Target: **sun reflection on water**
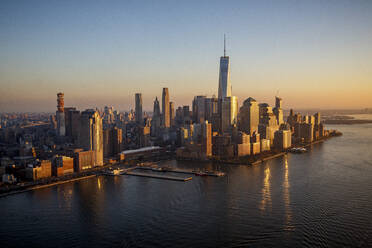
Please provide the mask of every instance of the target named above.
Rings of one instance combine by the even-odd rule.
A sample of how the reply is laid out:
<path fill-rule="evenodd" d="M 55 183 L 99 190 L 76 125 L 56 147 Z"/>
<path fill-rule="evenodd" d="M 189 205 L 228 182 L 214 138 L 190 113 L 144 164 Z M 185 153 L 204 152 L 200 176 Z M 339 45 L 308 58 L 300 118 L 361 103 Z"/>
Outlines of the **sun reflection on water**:
<path fill-rule="evenodd" d="M 262 194 L 262 198 L 260 206 L 261 211 L 266 211 L 264 210 L 268 207 L 272 207 L 271 195 L 270 188 L 270 182 L 271 174 L 270 169 L 268 166 L 265 170 L 265 177 L 263 183 Z"/>
<path fill-rule="evenodd" d="M 102 187 L 101 182 L 101 177 L 98 177 L 97 180 L 97 185 L 99 190 L 101 190 Z"/>
<path fill-rule="evenodd" d="M 292 220 L 292 211 L 290 205 L 290 199 L 289 190 L 290 186 L 289 179 L 289 175 L 288 160 L 287 156 L 284 156 L 284 166 L 285 164 L 284 171 L 283 191 L 283 196 L 285 208 L 285 229 L 288 230 L 293 230 L 294 228 L 295 227 L 291 224 Z"/>

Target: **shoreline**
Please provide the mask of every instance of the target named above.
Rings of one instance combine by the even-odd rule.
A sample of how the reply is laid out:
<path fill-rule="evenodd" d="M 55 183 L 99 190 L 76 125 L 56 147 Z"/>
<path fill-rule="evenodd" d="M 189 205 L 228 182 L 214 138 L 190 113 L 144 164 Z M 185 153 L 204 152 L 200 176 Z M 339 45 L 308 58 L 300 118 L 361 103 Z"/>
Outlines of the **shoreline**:
<path fill-rule="evenodd" d="M 81 180 L 86 179 L 103 175 L 105 170 L 110 167 L 122 167 L 130 165 L 127 163 L 116 163 L 114 164 L 107 164 L 101 167 L 95 167 L 87 171 L 80 172 L 81 174 L 82 175 L 76 174 L 69 174 L 64 176 L 60 178 L 48 178 L 49 180 L 53 180 L 52 182 L 38 181 L 36 181 L 32 182 L 32 185 L 18 186 L 18 188 L 11 189 L 11 188 L 6 191 L 7 192 L 0 193 L 0 198 L 20 193 L 28 192 L 28 191 L 40 189 L 54 186 L 70 182 L 78 181 Z M 141 162 L 139 160 L 136 164 Z M 69 178 L 62 178 L 64 177 L 71 177 Z"/>
<path fill-rule="evenodd" d="M 73 178 L 71 179 L 63 180 L 47 184 L 37 184 L 24 189 L 16 190 L 10 190 L 9 192 L 3 193 L 0 194 L 0 198 L 12 195 L 26 192 L 39 189 L 46 188 L 62 184 L 72 182 L 90 178 L 95 177 L 100 175 L 98 174 L 95 174 L 91 175 Z"/>
<path fill-rule="evenodd" d="M 49 187 L 90 178 L 95 177 L 102 175 L 105 169 L 110 166 L 117 166 L 121 167 L 126 165 L 124 164 L 113 164 L 111 165 L 106 165 L 100 168 L 97 168 L 91 171 L 84 173 L 89 173 L 89 175 L 76 176 L 72 178 L 66 179 L 62 179 L 49 183 L 42 182 L 37 182 L 33 185 L 27 186 L 22 186 L 25 188 L 17 189 L 10 189 L 6 192 L 0 194 L 0 198 L 16 194 Z M 268 154 L 263 155 L 256 157 L 249 157 L 246 161 L 242 160 L 216 159 L 191 159 L 179 158 L 175 157 L 169 159 L 174 159 L 177 161 L 187 161 L 203 163 L 208 162 L 227 164 L 234 165 L 258 165 L 266 161 L 283 156 L 289 152 L 287 151 L 279 151 L 275 153 L 272 152 Z M 307 144 L 302 144 L 298 147 L 308 147 L 312 145 L 322 143 L 330 138 L 335 137 L 342 135 L 342 134 L 325 137 Z M 141 163 L 139 161 L 135 163 Z"/>
<path fill-rule="evenodd" d="M 207 162 L 220 163 L 224 164 L 239 165 L 251 165 L 251 166 L 260 164 L 266 161 L 283 156 L 289 153 L 288 149 L 284 151 L 272 151 L 271 150 L 269 154 L 261 154 L 256 157 L 252 157 L 240 158 L 240 160 L 230 159 L 222 159 L 211 158 L 209 159 L 185 158 L 179 157 L 175 159 L 178 161 L 184 161 Z M 311 146 L 317 144 L 322 143 L 327 140 L 331 138 L 340 136 L 343 134 L 341 133 L 337 134 L 331 136 L 323 137 L 322 138 L 307 144 L 298 144 L 291 147 L 291 148 L 296 147 L 303 147 L 303 148 Z"/>
<path fill-rule="evenodd" d="M 364 124 L 368 124 L 372 123 L 372 120 L 368 120 L 352 119 L 339 119 L 341 120 L 333 119 L 328 119 L 330 120 L 325 120 L 324 123 L 330 125 L 349 125 Z"/>

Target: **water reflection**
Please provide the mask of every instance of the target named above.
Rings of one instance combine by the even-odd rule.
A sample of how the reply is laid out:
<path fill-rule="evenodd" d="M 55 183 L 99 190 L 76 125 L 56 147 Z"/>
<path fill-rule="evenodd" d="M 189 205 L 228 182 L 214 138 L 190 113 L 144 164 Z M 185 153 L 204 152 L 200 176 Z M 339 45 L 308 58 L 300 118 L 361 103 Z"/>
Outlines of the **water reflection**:
<path fill-rule="evenodd" d="M 264 210 L 268 207 L 272 207 L 271 195 L 270 188 L 270 180 L 271 176 L 270 169 L 269 167 L 266 167 L 265 172 L 265 177 L 263 183 L 262 194 L 262 198 L 260 206 L 261 211 L 266 211 Z"/>
<path fill-rule="evenodd" d="M 121 179 L 120 177 L 116 176 L 112 179 L 114 179 L 114 184 L 116 185 L 120 185 Z"/>
<path fill-rule="evenodd" d="M 57 189 L 58 194 L 59 198 L 59 207 L 64 209 L 67 210 L 71 211 L 72 209 L 73 188 L 73 184 L 63 184 L 65 185 L 60 185 Z"/>
<path fill-rule="evenodd" d="M 97 177 L 97 186 L 100 191 L 102 187 L 101 181 L 101 177 Z"/>
<path fill-rule="evenodd" d="M 284 171 L 283 191 L 283 196 L 285 208 L 285 230 L 291 230 L 295 227 L 292 225 L 291 226 L 292 217 L 292 213 L 290 205 L 290 198 L 289 191 L 290 185 L 288 177 L 289 176 L 288 161 L 288 157 L 286 156 L 284 156 L 284 166 L 285 164 Z"/>

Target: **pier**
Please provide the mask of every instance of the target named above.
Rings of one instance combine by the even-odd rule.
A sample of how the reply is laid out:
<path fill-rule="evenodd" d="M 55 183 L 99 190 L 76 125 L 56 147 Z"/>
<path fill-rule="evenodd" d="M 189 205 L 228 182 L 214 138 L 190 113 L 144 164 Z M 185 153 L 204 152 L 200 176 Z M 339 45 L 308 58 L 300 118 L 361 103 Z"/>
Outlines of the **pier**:
<path fill-rule="evenodd" d="M 185 174 L 198 175 L 203 174 L 203 176 L 216 176 L 214 177 L 224 176 L 225 174 L 225 173 L 217 171 L 195 171 L 179 169 L 175 168 L 163 167 L 137 167 L 137 169 L 149 170 L 159 172 L 165 172 L 176 173 Z"/>
<path fill-rule="evenodd" d="M 169 180 L 178 181 L 182 181 L 186 182 L 187 181 L 192 180 L 192 177 L 184 178 L 171 176 L 163 175 L 159 175 L 147 173 L 131 172 L 127 172 L 123 175 L 128 175 L 137 176 L 153 178 Z"/>

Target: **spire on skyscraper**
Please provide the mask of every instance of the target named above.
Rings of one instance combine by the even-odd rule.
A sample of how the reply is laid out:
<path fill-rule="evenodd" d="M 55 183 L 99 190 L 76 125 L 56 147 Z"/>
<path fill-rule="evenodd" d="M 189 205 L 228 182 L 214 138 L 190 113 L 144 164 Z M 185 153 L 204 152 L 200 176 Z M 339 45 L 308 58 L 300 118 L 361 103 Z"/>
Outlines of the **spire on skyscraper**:
<path fill-rule="evenodd" d="M 226 57 L 226 37 L 224 33 L 224 57 Z"/>

